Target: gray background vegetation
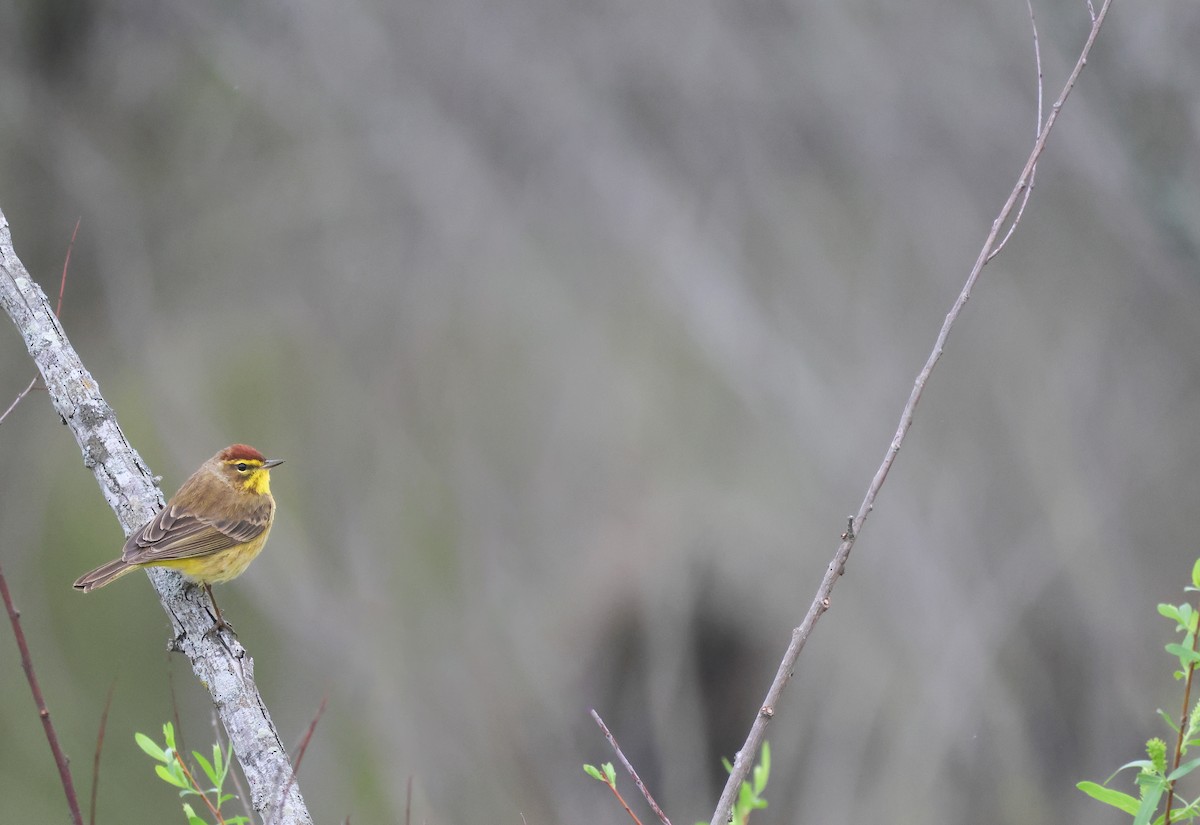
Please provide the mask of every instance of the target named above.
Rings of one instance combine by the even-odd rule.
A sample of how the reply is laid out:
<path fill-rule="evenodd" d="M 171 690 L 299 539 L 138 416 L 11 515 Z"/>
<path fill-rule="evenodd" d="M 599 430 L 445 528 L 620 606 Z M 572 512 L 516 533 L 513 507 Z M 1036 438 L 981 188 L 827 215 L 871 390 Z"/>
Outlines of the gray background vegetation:
<path fill-rule="evenodd" d="M 330 703 L 302 766 L 302 787 L 317 822 L 402 823 L 406 780 L 413 777 L 417 823 L 622 823 L 625 815 L 579 765 L 611 758 L 586 710 L 600 709 L 677 824 L 705 818 L 778 660 L 885 448 L 913 378 L 1033 140 L 1036 96 L 1030 27 L 1023 2 L 883 3 L 800 0 L 201 2 L 27 1 L 0 5 L 0 198 L 25 264 L 53 292 L 73 225 L 81 217 L 62 317 L 67 331 L 167 492 L 222 445 L 243 440 L 287 461 L 274 478 L 281 513 L 266 554 L 218 597 L 256 661 L 260 684 L 286 741 L 297 741 L 325 695 Z M 969 304 L 904 450 L 769 733 L 776 762 L 761 823 L 1118 822 L 1072 787 L 1134 758 L 1178 700 L 1156 602 L 1179 599 L 1195 556 L 1200 485 L 1200 6 L 1166 1 L 1118 4 L 1044 159 L 1024 222 Z M 134 730 L 155 733 L 177 703 L 187 746 L 205 749 L 213 736 L 204 693 L 164 650 L 168 625 L 149 587 L 135 576 L 84 598 L 69 588 L 76 575 L 116 554 L 122 538 L 67 432 L 35 393 L 0 428 L 0 558 L 22 610 L 48 699 L 83 792 L 106 689 L 116 681 L 100 791 L 100 823 L 182 822 L 177 801 L 132 742 Z M 56 775 L 6 630 L 0 659 L 0 821 L 64 821 Z M 1088 30 L 1084 2 L 1037 3 L 1048 92 L 1056 94 Z M 0 331 L 0 406 L 33 376 L 19 337 Z"/>

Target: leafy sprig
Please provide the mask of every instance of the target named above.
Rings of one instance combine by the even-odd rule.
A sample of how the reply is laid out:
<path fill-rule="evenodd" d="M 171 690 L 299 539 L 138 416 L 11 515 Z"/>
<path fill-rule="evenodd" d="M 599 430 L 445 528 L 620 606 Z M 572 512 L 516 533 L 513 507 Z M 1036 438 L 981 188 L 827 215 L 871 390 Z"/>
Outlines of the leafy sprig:
<path fill-rule="evenodd" d="M 155 765 L 155 772 L 164 782 L 178 789 L 180 797 L 198 796 L 218 825 L 249 825 L 250 819 L 243 815 L 226 817 L 220 813 L 221 806 L 237 796 L 223 791 L 232 763 L 232 745 L 229 752 L 223 752 L 219 745 L 213 744 L 211 760 L 195 750 L 191 754 L 195 763 L 209 783 L 209 787 L 201 787 L 194 773 L 180 757 L 176 746 L 173 725 L 169 722 L 163 725 L 164 744 L 161 746 L 150 737 L 140 732 L 135 733 L 135 741 L 142 750 L 159 764 Z M 189 825 L 209 825 L 188 802 L 182 802 L 182 809 Z"/>
<path fill-rule="evenodd" d="M 1158 604 L 1158 613 L 1175 623 L 1175 632 L 1183 635 L 1182 642 L 1172 642 L 1164 647 L 1176 659 L 1179 667 L 1174 676 L 1185 683 L 1181 719 L 1178 724 L 1167 712 L 1160 709 L 1158 714 L 1175 735 L 1176 745 L 1172 752 L 1162 738 L 1151 738 L 1146 745 L 1147 758 L 1131 761 L 1122 766 L 1102 784 L 1086 781 L 1076 784 L 1079 789 L 1093 798 L 1132 816 L 1134 825 L 1169 825 L 1173 822 L 1193 822 L 1200 818 L 1200 797 L 1188 802 L 1177 795 L 1177 782 L 1200 768 L 1200 758 L 1196 757 L 1184 761 L 1190 752 L 1200 747 L 1200 701 L 1191 706 L 1191 687 L 1200 658 L 1197 643 L 1197 635 L 1200 613 L 1189 602 L 1178 605 Z M 1127 769 L 1136 769 L 1137 797 L 1108 786 L 1118 774 Z M 1200 558 L 1192 568 L 1192 583 L 1184 592 L 1200 593 Z M 1161 806 L 1164 812 L 1155 817 Z"/>

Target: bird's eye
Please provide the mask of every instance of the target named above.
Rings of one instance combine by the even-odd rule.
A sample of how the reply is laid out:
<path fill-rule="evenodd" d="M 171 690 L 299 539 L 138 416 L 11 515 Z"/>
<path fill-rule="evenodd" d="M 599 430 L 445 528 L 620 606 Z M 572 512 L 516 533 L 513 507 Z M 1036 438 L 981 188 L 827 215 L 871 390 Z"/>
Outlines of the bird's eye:
<path fill-rule="evenodd" d="M 248 466 L 245 462 L 241 462 L 235 465 L 236 469 L 240 472 L 244 473 L 248 470 Z"/>

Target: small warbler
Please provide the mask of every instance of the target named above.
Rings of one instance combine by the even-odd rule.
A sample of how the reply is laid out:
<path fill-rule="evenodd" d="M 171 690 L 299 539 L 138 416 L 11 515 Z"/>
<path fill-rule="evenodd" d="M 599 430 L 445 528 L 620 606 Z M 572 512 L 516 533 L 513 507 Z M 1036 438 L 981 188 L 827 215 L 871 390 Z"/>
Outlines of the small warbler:
<path fill-rule="evenodd" d="M 270 469 L 282 463 L 279 459 L 266 459 L 258 450 L 243 444 L 232 445 L 206 461 L 180 488 L 156 518 L 128 537 L 120 557 L 87 573 L 74 582 L 74 587 L 86 593 L 105 585 L 135 569 L 153 566 L 175 568 L 188 580 L 204 587 L 212 599 L 211 584 L 226 582 L 241 574 L 260 552 L 267 539 L 274 518 L 275 504 L 269 485 Z M 217 607 L 216 627 L 227 627 Z"/>

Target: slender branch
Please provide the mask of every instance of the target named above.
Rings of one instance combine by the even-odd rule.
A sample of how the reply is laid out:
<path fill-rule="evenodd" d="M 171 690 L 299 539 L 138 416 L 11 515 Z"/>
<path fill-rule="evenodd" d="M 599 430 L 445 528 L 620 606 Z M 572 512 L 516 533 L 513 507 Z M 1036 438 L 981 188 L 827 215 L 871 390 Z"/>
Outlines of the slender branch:
<path fill-rule="evenodd" d="M 942 356 L 950 331 L 968 300 L 985 264 L 990 260 L 1000 232 L 1028 188 L 1035 168 L 1065 102 L 1078 79 L 1113 0 L 1105 0 L 1093 20 L 1087 39 L 1061 93 L 1054 103 L 1015 185 L 995 220 L 959 295 L 945 319 L 926 363 L 919 373 L 901 415 L 897 430 L 857 512 L 852 518 L 818 588 L 812 603 L 801 625 L 793 630 L 791 640 L 764 701 L 756 716 L 746 740 L 736 755 L 733 768 L 710 821 L 711 825 L 722 825 L 728 821 L 736 794 L 751 769 L 754 755 L 760 750 L 766 729 L 784 689 L 792 676 L 799 656 L 816 623 L 829 607 L 831 590 L 842 574 L 854 543 L 873 507 L 876 498 L 912 425 L 916 409 L 930 375 Z"/>
<path fill-rule="evenodd" d="M 56 317 L 60 317 L 65 289 L 66 279 L 72 250 L 77 234 L 81 219 L 77 219 L 66 253 L 63 266 L 57 305 L 55 312 Z M 35 375 L 26 388 L 20 393 L 0 416 L 0 425 L 8 416 L 34 388 L 39 377 Z"/>
<path fill-rule="evenodd" d="M 297 749 L 297 755 L 293 767 L 293 780 L 295 774 L 299 769 L 305 753 L 315 731 L 317 724 L 325 712 L 328 700 L 328 695 L 324 695 L 316 712 Z"/>
<path fill-rule="evenodd" d="M 305 753 L 315 731 L 316 727 L 326 708 L 329 695 L 325 695 L 322 699 L 314 717 L 310 723 L 296 750 L 296 757 L 290 769 L 290 775 L 281 795 L 285 796 L 295 780 Z M 270 825 L 269 820 L 266 825 Z"/>
<path fill-rule="evenodd" d="M 1194 660 L 1188 662 L 1180 721 L 1177 733 L 1177 740 L 1172 763 L 1172 772 L 1179 767 L 1183 753 L 1185 732 L 1188 728 L 1189 720 L 1190 695 L 1196 668 Z M 1175 782 L 1169 782 L 1168 789 L 1164 825 L 1171 825 L 1171 812 L 1174 796 Z M 1196 626 L 1189 628 L 1192 643 L 1191 647 L 1193 653 L 1200 652 L 1200 621 L 1195 621 Z M 1198 600 L 1198 608 L 1200 608 L 1200 600 Z"/>
<path fill-rule="evenodd" d="M 13 320 L 41 374 L 57 413 L 72 431 L 82 451 L 84 465 L 90 469 L 127 535 L 147 523 L 165 504 L 145 463 L 128 443 L 109 404 L 71 346 L 43 291 L 31 278 L 14 251 L 8 221 L 0 211 L 0 304 Z M 211 604 L 205 595 L 187 586 L 179 573 L 159 567 L 146 570 L 173 625 L 174 638 L 170 646 L 186 655 L 198 680 L 208 689 L 250 787 L 253 805 L 262 817 L 284 825 L 312 825 L 298 786 L 293 781 L 281 801 L 278 786 L 291 773 L 287 754 L 254 681 L 253 662 L 238 640 L 230 635 L 212 633 Z"/>
<path fill-rule="evenodd" d="M 19 404 L 34 388 L 38 379 L 36 375 L 24 390 L 20 392 L 9 406 L 0 416 L 0 425 L 8 416 Z"/>
<path fill-rule="evenodd" d="M 614 782 L 610 782 L 606 779 L 605 784 L 615 796 L 623 808 L 632 820 L 635 825 L 642 825 L 641 821 L 633 811 L 616 786 Z M 522 825 L 527 825 L 526 818 L 522 812 Z"/>
<path fill-rule="evenodd" d="M 185 729 L 180 718 L 178 698 L 175 690 L 173 673 L 174 673 L 173 663 L 170 657 L 171 650 L 167 649 L 166 670 L 168 681 L 168 689 L 171 702 L 172 720 L 177 750 L 182 753 L 187 753 Z"/>
<path fill-rule="evenodd" d="M 61 318 L 61 313 L 67 277 L 71 255 L 81 221 L 81 218 L 77 218 L 66 252 L 60 280 L 60 287 L 55 312 L 55 318 Z"/>
<path fill-rule="evenodd" d="M 642 825 L 641 821 L 632 810 L 615 785 L 609 785 L 610 789 L 614 794 L 624 809 L 636 825 Z M 522 815 L 524 825 L 524 816 Z"/>
<path fill-rule="evenodd" d="M 622 764 L 630 775 L 657 817 L 665 825 L 671 825 L 670 820 L 656 802 L 636 771 L 621 750 L 615 738 L 596 711 L 592 708 L 591 715 L 599 726 Z"/>
<path fill-rule="evenodd" d="M 0 593 L 6 608 L 17 644 L 23 669 L 30 687 L 51 750 L 56 763 L 74 825 L 82 825 L 82 818 L 69 767 L 69 760 L 62 750 L 34 669 L 27 642 L 20 621 L 20 613 L 14 606 L 1 565 L 0 567 Z"/>
<path fill-rule="evenodd" d="M 174 755 L 177 762 L 191 784 L 194 791 L 202 800 L 219 825 L 226 825 L 225 821 L 217 807 L 214 806 L 207 796 L 206 792 L 200 786 L 187 766 L 183 754 L 177 751 Z"/>
<path fill-rule="evenodd" d="M 104 741 L 107 721 L 112 702 L 116 681 L 110 683 L 105 703 L 100 719 L 93 761 L 92 784 L 89 813 L 89 825 L 95 825 L 102 746 Z"/>
<path fill-rule="evenodd" d="M 1044 78 L 1042 67 L 1038 30 L 1032 0 L 1026 0 L 1028 13 L 1030 18 L 1037 79 L 1037 106 L 1035 130 L 1035 139 L 1040 134 L 1043 124 Z M 1014 233 L 1021 220 L 1033 190 L 1036 174 L 1036 164 L 1030 171 L 1028 184 L 1024 189 L 1020 203 L 1003 239 L 998 242 L 987 258 L 988 263 L 1000 253 Z"/>

